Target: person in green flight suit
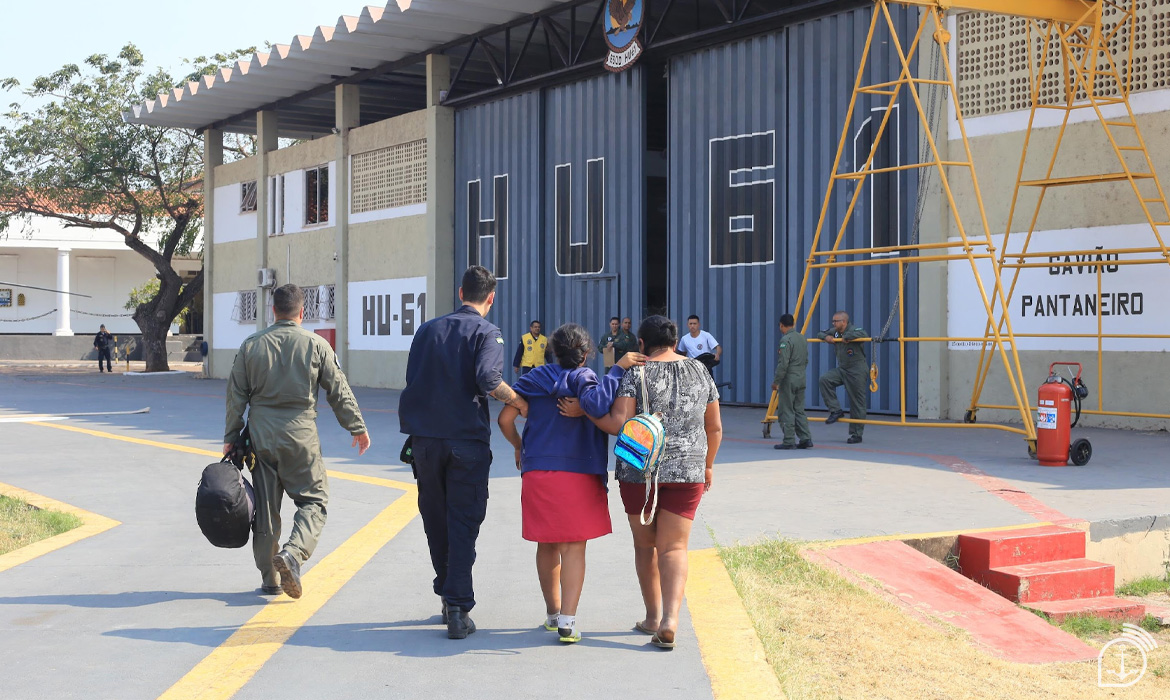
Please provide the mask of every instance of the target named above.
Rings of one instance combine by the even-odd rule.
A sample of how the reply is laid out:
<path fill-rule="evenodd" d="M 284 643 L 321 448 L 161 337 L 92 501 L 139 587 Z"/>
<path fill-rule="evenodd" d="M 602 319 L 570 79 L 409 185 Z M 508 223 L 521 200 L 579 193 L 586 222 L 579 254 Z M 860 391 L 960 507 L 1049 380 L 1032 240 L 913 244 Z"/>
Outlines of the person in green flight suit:
<path fill-rule="evenodd" d="M 805 409 L 805 397 L 808 356 L 807 340 L 796 330 L 794 317 L 790 314 L 783 314 L 779 323 L 781 338 L 772 388 L 777 392 L 778 401 L 777 416 L 783 432 L 783 442 L 773 448 L 784 450 L 813 448 L 813 444 Z"/>
<path fill-rule="evenodd" d="M 327 400 L 341 426 L 351 434 L 361 456 L 372 444 L 358 405 L 332 348 L 324 338 L 299 326 L 304 316 L 304 293 L 297 285 L 289 284 L 276 289 L 272 296 L 276 323 L 246 339 L 236 355 L 227 386 L 224 452 L 228 453 L 244 426 L 244 409 L 249 408 L 248 427 L 256 459 L 252 475 L 257 505 L 252 540 L 255 562 L 262 575 L 262 592 L 273 596 L 283 591 L 292 598 L 301 597 L 300 565 L 312 555 L 327 517 L 328 484 L 316 426 L 318 387 L 325 390 Z M 278 552 L 281 498 L 286 492 L 297 508 L 289 540 Z"/>
<path fill-rule="evenodd" d="M 818 333 L 818 337 L 826 342 L 833 344 L 838 366 L 821 376 L 819 384 L 823 400 L 830 412 L 825 422 L 830 425 L 844 416 L 836 392 L 837 387 L 844 385 L 850 402 L 850 419 L 865 420 L 868 395 L 869 368 L 860 339 L 868 337 L 865 330 L 851 324 L 849 313 L 839 310 L 833 316 L 832 327 Z M 850 423 L 848 444 L 861 443 L 865 425 L 861 423 Z"/>
<path fill-rule="evenodd" d="M 622 321 L 617 316 L 610 318 L 608 334 L 603 335 L 597 347 L 599 354 L 604 358 L 605 369 L 607 370 L 619 361 L 627 352 L 638 352 L 637 340 L 632 333 L 630 329 L 632 321 L 628 316 Z M 605 356 L 606 350 L 612 350 L 612 362 L 608 362 L 611 358 Z"/>

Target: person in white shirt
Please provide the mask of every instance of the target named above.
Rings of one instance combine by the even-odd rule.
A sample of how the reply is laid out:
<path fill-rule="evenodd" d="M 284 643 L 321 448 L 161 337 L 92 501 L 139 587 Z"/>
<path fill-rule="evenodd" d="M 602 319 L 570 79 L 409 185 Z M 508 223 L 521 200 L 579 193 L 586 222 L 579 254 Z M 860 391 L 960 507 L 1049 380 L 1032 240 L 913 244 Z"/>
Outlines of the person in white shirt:
<path fill-rule="evenodd" d="M 688 317 L 687 325 L 689 332 L 680 338 L 677 348 L 677 352 L 691 358 L 697 358 L 701 355 L 709 353 L 714 355 L 715 359 L 714 364 L 720 364 L 722 348 L 716 339 L 709 332 L 700 329 L 700 319 L 696 314 Z"/>

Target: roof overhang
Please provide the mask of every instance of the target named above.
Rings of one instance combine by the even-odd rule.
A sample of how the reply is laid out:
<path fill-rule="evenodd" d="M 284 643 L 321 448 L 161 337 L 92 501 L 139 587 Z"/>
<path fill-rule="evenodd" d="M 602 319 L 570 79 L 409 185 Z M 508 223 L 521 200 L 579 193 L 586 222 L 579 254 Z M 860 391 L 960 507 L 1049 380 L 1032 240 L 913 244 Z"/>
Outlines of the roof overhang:
<path fill-rule="evenodd" d="M 229 131 L 254 132 L 254 112 L 261 110 L 285 111 L 277 118 L 282 137 L 320 132 L 322 109 L 328 101 L 327 115 L 332 115 L 332 87 L 342 82 L 362 83 L 362 110 L 388 115 L 425 107 L 425 74 L 418 64 L 423 57 L 475 34 L 566 3 L 547 0 L 391 0 L 384 6 L 365 6 L 358 16 L 341 16 L 334 26 L 319 26 L 312 35 L 298 35 L 288 44 L 273 45 L 271 52 L 260 52 L 227 68 L 132 107 L 124 116 L 126 122 L 188 129 L 223 128 Z M 401 75 L 390 75 L 397 68 L 408 69 Z M 294 107 L 305 102 L 304 115 Z M 314 97 L 323 104 L 312 107 Z M 252 113 L 251 120 L 239 116 Z"/>

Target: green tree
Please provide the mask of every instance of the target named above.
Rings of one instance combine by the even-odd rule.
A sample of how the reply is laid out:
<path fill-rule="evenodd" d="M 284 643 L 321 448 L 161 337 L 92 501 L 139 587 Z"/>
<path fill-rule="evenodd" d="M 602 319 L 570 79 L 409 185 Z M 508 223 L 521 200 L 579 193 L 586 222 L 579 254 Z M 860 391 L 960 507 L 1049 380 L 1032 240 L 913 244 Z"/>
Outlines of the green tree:
<path fill-rule="evenodd" d="M 168 371 L 165 341 L 171 322 L 190 304 L 204 286 L 202 270 L 185 285 L 172 264 L 174 256 L 197 254 L 202 220 L 202 137 L 190 131 L 125 123 L 122 115 L 131 105 L 150 99 L 251 51 L 245 50 L 191 61 L 192 73 L 177 80 L 163 70 L 149 70 L 136 46 L 128 44 L 114 57 L 97 53 L 80 65 L 70 64 L 23 87 L 12 77 L 0 82 L 2 88 L 21 92 L 33 106 L 27 110 L 14 102 L 0 126 L 0 234 L 16 219 L 55 218 L 69 226 L 116 231 L 128 247 L 149 261 L 156 271 L 157 291 L 135 305 L 133 318 L 141 331 L 146 371 Z"/>

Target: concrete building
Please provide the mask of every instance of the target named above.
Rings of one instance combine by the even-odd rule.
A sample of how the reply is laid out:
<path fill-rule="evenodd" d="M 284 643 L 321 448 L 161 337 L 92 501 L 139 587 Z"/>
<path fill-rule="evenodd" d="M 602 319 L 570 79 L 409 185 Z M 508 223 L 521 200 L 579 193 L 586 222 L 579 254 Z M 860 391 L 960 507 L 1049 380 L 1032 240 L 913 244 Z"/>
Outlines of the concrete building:
<path fill-rule="evenodd" d="M 26 221 L 15 221 L 0 242 L 0 336 L 33 335 L 69 336 L 95 334 L 102 323 L 113 334 L 139 334 L 139 329 L 125 308 L 131 290 L 154 278 L 154 268 L 141 256 L 127 248 L 120 234 L 110 231 L 67 226 L 58 219 L 36 216 Z M 175 259 L 176 268 L 181 276 L 191 277 L 200 269 L 201 260 L 194 259 Z"/>
<path fill-rule="evenodd" d="M 127 120 L 202 130 L 206 140 L 208 325 L 212 374 L 223 377 L 242 338 L 265 324 L 271 285 L 294 281 L 312 292 L 308 326 L 332 339 L 354 383 L 399 388 L 414 326 L 454 307 L 457 276 L 469 262 L 488 265 L 501 281 L 493 316 L 511 346 L 534 318 L 549 328 L 574 320 L 599 334 L 609 317 L 664 312 L 681 321 L 694 312 L 724 346 L 725 401 L 766 403 L 778 333 L 776 320 L 795 305 L 872 12 L 870 2 L 678 0 L 670 3 L 524 0 L 402 0 L 371 8 L 134 108 Z M 952 14 L 950 50 L 992 231 L 1004 231 L 1027 120 L 1027 50 L 1020 20 L 973 13 Z M 907 349 L 904 398 L 898 390 L 902 367 L 893 351 L 874 350 L 883 382 L 870 401 L 870 411 L 959 419 L 969 405 L 978 353 L 960 344 L 922 344 Z M 845 232 L 850 247 L 944 241 L 958 234 L 943 197 L 911 171 L 878 174 Z M 961 267 L 912 265 L 905 281 L 908 336 L 982 335 L 982 308 Z M 1120 184 L 1060 193 L 1045 211 L 1040 230 L 1076 234 L 1047 237 L 1056 250 L 1134 235 L 1141 211 L 1125 204 Z M 1166 164 L 1170 148 L 1164 33 L 1156 26 L 1168 0 L 1142 0 L 1136 25 L 1142 36 L 1133 101 L 1156 164 Z M 1108 343 L 1103 364 L 1113 408 L 1163 413 L 1157 399 L 1169 388 L 1164 339 Z M 825 327 L 838 307 L 875 333 L 885 325 L 900 293 L 895 266 L 837 270 L 813 317 L 813 328 Z M 1090 344 L 1031 338 L 1020 342 L 1030 397 L 1054 359 L 1085 360 L 1091 388 L 1099 370 Z M 892 166 L 917 162 L 923 128 L 914 109 L 899 103 L 877 161 Z M 1130 299 L 1127 323 L 1170 336 L 1170 317 L 1155 301 L 1170 288 L 1170 269 L 1142 268 L 1141 314 Z M 852 146 L 840 168 L 854 168 L 866 158 L 886 102 L 879 94 L 854 104 Z M 1098 124 L 1071 125 L 1075 160 L 1103 169 L 1112 152 L 1092 136 Z M 224 132 L 258 134 L 261 155 L 223 165 Z M 900 70 L 891 42 L 876 42 L 867 79 L 894 80 Z M 961 147 L 954 111 L 944 112 L 933 129 L 946 149 Z M 1030 295 L 1064 294 L 1069 279 L 1035 277 Z M 901 33 L 914 33 L 920 10 L 902 7 L 893 14 Z M 1085 422 L 1165 428 L 1166 421 L 1103 417 Z M 960 185 L 954 193 L 961 213 L 974 212 L 974 197 Z M 830 365 L 828 350 L 817 347 L 809 371 L 815 375 Z M 984 401 L 1006 403 L 993 372 Z M 845 203 L 828 211 L 830 227 L 842 221 Z M 1052 328 L 1021 316 L 1017 330 Z M 278 150 L 277 137 L 300 141 Z"/>

